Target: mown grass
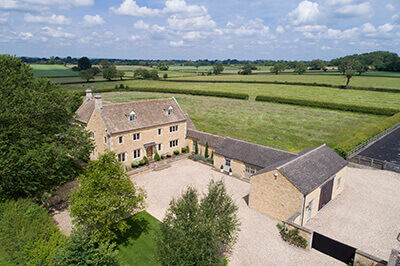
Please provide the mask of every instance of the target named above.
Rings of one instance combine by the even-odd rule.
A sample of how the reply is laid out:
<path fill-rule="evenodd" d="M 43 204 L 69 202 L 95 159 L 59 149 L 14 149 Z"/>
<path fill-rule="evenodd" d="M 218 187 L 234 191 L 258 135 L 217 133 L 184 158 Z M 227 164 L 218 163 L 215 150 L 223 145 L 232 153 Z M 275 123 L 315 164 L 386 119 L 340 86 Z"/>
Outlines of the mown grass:
<path fill-rule="evenodd" d="M 48 65 L 34 64 L 29 65 L 33 68 L 35 78 L 36 77 L 74 77 L 79 76 L 79 72 L 75 72 L 68 68 L 62 65 Z"/>
<path fill-rule="evenodd" d="M 175 95 L 184 112 L 188 113 L 198 129 L 207 132 L 252 142 L 276 148 L 295 152 L 314 147 L 325 143 L 332 147 L 351 137 L 357 132 L 384 119 L 386 117 L 346 112 L 342 112 L 295 106 L 278 104 L 227 99 L 184 95 Z M 123 102 L 140 100 L 152 98 L 171 97 L 171 94 L 148 93 L 138 92 L 116 92 L 102 94 L 104 100 L 114 102 Z"/>
<path fill-rule="evenodd" d="M 112 88 L 116 85 L 123 84 L 133 88 L 168 88 L 187 89 L 213 91 L 231 92 L 236 93 L 248 93 L 253 100 L 257 95 L 263 95 L 284 97 L 323 101 L 330 102 L 348 104 L 377 107 L 400 108 L 400 94 L 369 91 L 350 90 L 321 87 L 289 85 L 263 84 L 250 84 L 228 83 L 185 83 L 142 80 L 131 80 L 120 82 L 103 82 L 95 83 L 87 86 L 95 88 Z M 83 90 L 82 84 L 74 84 L 72 85 L 63 85 L 71 90 Z"/>
<path fill-rule="evenodd" d="M 265 74 L 258 74 L 256 75 L 221 75 L 185 77 L 178 78 L 178 79 L 199 80 L 207 82 L 208 81 L 258 81 L 275 82 L 273 81 L 282 82 L 294 82 L 315 83 L 319 83 L 335 85 L 346 85 L 346 78 L 342 75 L 309 75 L 281 74 L 277 75 Z M 385 88 L 389 88 L 400 89 L 400 79 L 387 77 L 381 77 L 359 76 L 357 75 L 352 78 L 349 85 L 356 87 L 366 87 Z"/>
<path fill-rule="evenodd" d="M 126 219 L 131 227 L 125 234 L 118 239 L 118 247 L 119 251 L 118 255 L 121 265 L 159 265 L 156 258 L 157 246 L 156 238 L 159 227 L 160 221 L 159 221 L 148 213 L 143 211 Z"/>

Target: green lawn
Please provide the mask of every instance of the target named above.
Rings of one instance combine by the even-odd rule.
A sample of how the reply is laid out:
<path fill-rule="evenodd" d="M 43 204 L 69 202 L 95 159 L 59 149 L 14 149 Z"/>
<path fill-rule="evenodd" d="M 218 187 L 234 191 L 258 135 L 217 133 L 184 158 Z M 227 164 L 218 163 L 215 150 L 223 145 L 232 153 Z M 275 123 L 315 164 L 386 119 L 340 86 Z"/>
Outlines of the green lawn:
<path fill-rule="evenodd" d="M 375 123 L 384 119 L 386 117 L 347 112 L 343 112 L 287 105 L 220 98 L 183 95 L 174 95 L 184 111 L 189 114 L 194 123 L 199 130 L 223 136 L 227 136 L 280 149 L 296 152 L 326 143 L 331 147 L 351 137 L 356 133 Z M 115 92 L 102 94 L 104 100 L 114 102 L 123 102 L 162 97 L 172 97 L 171 93 L 167 94 L 136 92 Z"/>
<path fill-rule="evenodd" d="M 34 64 L 29 65 L 33 68 L 35 77 L 75 77 L 79 76 L 79 72 L 75 72 L 68 68 L 62 65 L 50 65 Z"/>
<path fill-rule="evenodd" d="M 118 239 L 119 259 L 121 265 L 159 265 L 156 259 L 156 253 L 157 249 L 156 242 L 156 235 L 159 228 L 160 221 L 155 218 L 144 211 L 132 216 L 127 219 L 128 223 L 131 227 L 123 236 Z"/>
<path fill-rule="evenodd" d="M 276 81 L 281 82 L 292 82 L 319 83 L 337 85 L 346 85 L 346 78 L 341 75 L 313 75 L 281 74 L 277 75 L 267 74 L 258 74 L 256 75 L 221 75 L 186 77 L 178 78 L 181 79 L 195 80 L 210 81 L 226 81 L 263 81 L 272 82 Z M 400 91 L 400 79 L 387 77 L 381 77 L 359 76 L 357 75 L 352 78 L 350 82 L 350 86 L 361 87 L 392 88 L 399 89 Z"/>
<path fill-rule="evenodd" d="M 230 92 L 245 93 L 249 94 L 252 100 L 258 95 L 265 95 L 297 98 L 349 104 L 368 106 L 396 108 L 400 109 L 400 94 L 369 91 L 339 89 L 323 87 L 288 85 L 266 84 L 251 84 L 229 83 L 185 83 L 144 80 L 132 80 L 120 82 L 101 82 L 90 85 L 93 88 L 112 88 L 117 84 L 122 83 L 130 87 L 143 88 L 172 88 Z M 64 85 L 64 87 L 74 90 L 83 90 L 82 84 L 76 84 L 72 85 Z"/>

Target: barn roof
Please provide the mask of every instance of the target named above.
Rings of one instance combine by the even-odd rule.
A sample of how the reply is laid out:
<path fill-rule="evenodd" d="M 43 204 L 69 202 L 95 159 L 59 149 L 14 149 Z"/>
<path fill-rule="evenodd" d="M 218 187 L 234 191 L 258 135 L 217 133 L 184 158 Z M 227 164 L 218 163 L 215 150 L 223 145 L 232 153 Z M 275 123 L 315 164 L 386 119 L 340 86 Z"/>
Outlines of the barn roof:
<path fill-rule="evenodd" d="M 187 130 L 187 137 L 197 140 L 198 140 L 199 144 L 203 145 L 207 145 L 205 144 L 208 143 L 209 147 L 216 148 L 218 148 L 226 138 L 219 136 L 195 130 Z"/>
<path fill-rule="evenodd" d="M 348 164 L 348 162 L 341 157 L 326 145 L 325 144 L 299 153 L 298 155 L 289 159 L 278 162 L 263 169 L 253 175 L 256 175 L 276 169 L 282 174 L 304 195 L 308 194 L 325 182 L 331 177 Z"/>
<path fill-rule="evenodd" d="M 296 156 L 296 154 L 289 152 L 283 151 L 268 147 L 260 145 L 242 141 L 229 138 L 225 138 L 221 145 L 216 149 L 214 153 L 233 159 L 235 159 L 255 166 L 262 167 L 266 167 L 274 164 L 280 161 L 288 159 Z"/>

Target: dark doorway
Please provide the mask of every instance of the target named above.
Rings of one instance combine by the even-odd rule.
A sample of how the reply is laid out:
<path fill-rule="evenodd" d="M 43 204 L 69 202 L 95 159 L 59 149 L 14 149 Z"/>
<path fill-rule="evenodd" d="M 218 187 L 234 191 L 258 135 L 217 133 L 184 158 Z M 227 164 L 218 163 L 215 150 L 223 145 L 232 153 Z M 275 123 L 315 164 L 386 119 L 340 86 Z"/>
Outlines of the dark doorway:
<path fill-rule="evenodd" d="M 320 234 L 316 232 L 313 233 L 312 248 L 313 248 L 323 253 L 343 262 L 347 264 L 352 263 L 354 259 L 356 248 L 352 247 Z"/>
<path fill-rule="evenodd" d="M 332 179 L 325 183 L 321 188 L 319 204 L 319 208 L 318 210 L 322 209 L 331 199 L 332 197 L 333 184 L 334 178 L 332 178 Z"/>

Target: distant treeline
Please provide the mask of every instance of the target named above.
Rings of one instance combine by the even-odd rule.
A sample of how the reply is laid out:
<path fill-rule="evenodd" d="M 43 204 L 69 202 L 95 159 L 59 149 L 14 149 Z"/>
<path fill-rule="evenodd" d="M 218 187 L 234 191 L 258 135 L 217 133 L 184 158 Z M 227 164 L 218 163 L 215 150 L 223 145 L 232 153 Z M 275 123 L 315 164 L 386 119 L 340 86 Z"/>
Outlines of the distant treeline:
<path fill-rule="evenodd" d="M 235 59 L 217 60 L 210 60 L 206 59 L 202 60 L 156 60 L 134 59 L 107 59 L 111 64 L 120 65 L 131 65 L 154 66 L 158 65 L 160 62 L 170 66 L 195 66 L 195 67 L 215 65 L 220 62 L 225 66 L 234 65 L 274 66 L 278 63 L 284 63 L 286 68 L 291 69 L 296 67 L 299 61 L 271 60 L 239 60 Z M 369 53 L 356 54 L 334 59 L 327 61 L 320 60 L 304 61 L 309 67 L 313 68 L 313 63 L 322 63 L 323 66 L 337 66 L 339 67 L 349 60 L 359 61 L 362 65 L 371 67 L 376 70 L 381 71 L 389 71 L 400 72 L 400 57 L 395 53 L 384 51 L 377 51 Z M 20 57 L 23 62 L 33 64 L 77 64 L 79 59 L 70 56 L 63 58 L 57 56 L 53 56 L 49 58 L 27 57 Z M 92 58 L 90 60 L 93 65 L 98 65 L 103 58 Z"/>

